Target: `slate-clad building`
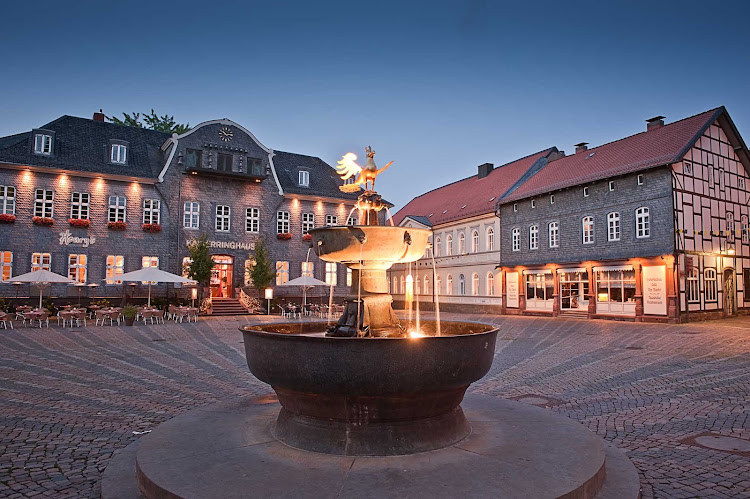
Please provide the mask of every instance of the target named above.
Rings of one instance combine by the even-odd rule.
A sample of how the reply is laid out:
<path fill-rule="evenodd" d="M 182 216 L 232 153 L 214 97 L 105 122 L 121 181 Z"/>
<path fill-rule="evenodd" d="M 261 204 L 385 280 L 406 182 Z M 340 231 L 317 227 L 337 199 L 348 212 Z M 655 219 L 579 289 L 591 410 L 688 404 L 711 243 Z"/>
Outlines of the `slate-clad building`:
<path fill-rule="evenodd" d="M 116 283 L 118 275 L 150 264 L 180 274 L 188 256 L 187 243 L 202 233 L 208 234 L 216 264 L 211 282 L 212 297 L 235 298 L 240 287 L 249 284 L 246 270 L 252 263 L 252 254 L 256 241 L 263 237 L 277 269 L 277 285 L 306 273 L 337 286 L 336 293 L 344 293 L 349 275 L 344 267 L 322 262 L 312 253 L 308 259 L 309 244 L 302 235 L 316 226 L 345 224 L 356 195 L 339 192 L 341 182 L 334 169 L 317 157 L 277 151 L 262 144 L 250 131 L 228 120 L 205 121 L 181 136 L 107 123 L 100 112 L 91 119 L 64 116 L 38 129 L 0 139 L 0 269 L 3 280 L 39 268 L 46 268 L 84 283 L 100 284 L 95 296 L 121 296 L 123 285 Z M 78 295 L 78 290 L 63 286 L 52 286 L 52 296 Z M 9 286 L 0 286 L 1 294 L 13 297 L 17 290 Z M 293 288 L 276 288 L 276 295 L 302 292 Z"/>

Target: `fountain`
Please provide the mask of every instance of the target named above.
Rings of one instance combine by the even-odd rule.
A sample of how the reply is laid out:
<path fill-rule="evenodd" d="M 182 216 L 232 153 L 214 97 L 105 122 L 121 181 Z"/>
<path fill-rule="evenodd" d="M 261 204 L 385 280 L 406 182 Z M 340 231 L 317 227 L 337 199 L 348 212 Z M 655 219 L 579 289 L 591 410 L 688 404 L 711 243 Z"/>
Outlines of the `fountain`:
<path fill-rule="evenodd" d="M 317 228 L 311 231 L 313 251 L 324 261 L 344 264 L 352 270 L 352 283 L 342 316 L 334 326 L 314 321 L 242 326 L 247 365 L 256 378 L 270 385 L 277 396 L 231 401 L 192 411 L 167 422 L 121 454 L 107 469 L 102 488 L 102 497 L 214 497 L 277 496 L 346 497 L 406 495 L 452 497 L 461 494 L 491 497 L 638 497 L 638 474 L 626 458 L 576 422 L 523 403 L 478 395 L 464 396 L 469 385 L 489 373 L 494 357 L 498 328 L 478 323 L 420 321 L 419 328 L 401 323 L 392 308 L 385 272 L 395 263 L 413 262 L 422 257 L 428 244 L 429 230 L 384 225 L 380 216 L 385 204 L 374 189 L 375 178 L 392 163 L 378 170 L 373 150 L 367 147 L 367 165 L 359 168 L 352 153 L 345 155 L 337 168 L 344 179 L 356 176 L 355 184 L 345 184 L 341 190 L 364 190 L 357 199 L 358 225 Z"/>

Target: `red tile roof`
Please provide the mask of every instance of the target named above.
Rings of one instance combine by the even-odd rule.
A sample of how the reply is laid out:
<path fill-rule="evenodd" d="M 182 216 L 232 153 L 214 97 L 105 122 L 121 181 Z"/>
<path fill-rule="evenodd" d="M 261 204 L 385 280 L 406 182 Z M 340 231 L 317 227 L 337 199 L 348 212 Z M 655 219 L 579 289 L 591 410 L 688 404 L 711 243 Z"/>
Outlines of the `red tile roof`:
<path fill-rule="evenodd" d="M 721 107 L 610 143 L 552 161 L 512 192 L 503 197 L 502 204 L 572 186 L 634 172 L 679 161 L 693 144 L 701 133 L 726 110 Z"/>
<path fill-rule="evenodd" d="M 455 220 L 494 212 L 494 208 L 499 198 L 522 177 L 536 161 L 548 155 L 553 148 L 550 148 L 493 169 L 488 176 L 478 180 L 476 175 L 444 186 L 428 192 L 413 199 L 393 216 L 394 223 L 399 224 L 407 215 L 427 217 L 433 226 Z"/>

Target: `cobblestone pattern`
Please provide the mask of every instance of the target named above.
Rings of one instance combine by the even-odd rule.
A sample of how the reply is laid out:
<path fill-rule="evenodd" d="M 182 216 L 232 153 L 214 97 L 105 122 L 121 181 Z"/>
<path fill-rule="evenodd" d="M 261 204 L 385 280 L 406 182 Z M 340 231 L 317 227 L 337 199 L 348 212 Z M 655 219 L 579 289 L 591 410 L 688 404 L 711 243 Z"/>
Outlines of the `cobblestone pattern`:
<path fill-rule="evenodd" d="M 640 472 L 645 498 L 750 497 L 750 458 L 684 444 L 687 437 L 709 432 L 750 440 L 750 320 L 742 319 L 683 325 L 660 325 L 522 317 L 444 314 L 445 319 L 463 318 L 497 323 L 501 326 L 494 365 L 486 377 L 471 388 L 473 392 L 503 397 L 540 396 L 553 400 L 550 410 L 577 420 L 608 441 L 624 450 Z M 98 497 L 100 477 L 113 453 L 138 438 L 132 431 L 144 431 L 194 407 L 237 396 L 269 393 L 271 389 L 255 380 L 247 370 L 239 327 L 249 318 L 208 318 L 196 324 L 127 327 L 107 327 L 0 330 L 0 497 Z"/>

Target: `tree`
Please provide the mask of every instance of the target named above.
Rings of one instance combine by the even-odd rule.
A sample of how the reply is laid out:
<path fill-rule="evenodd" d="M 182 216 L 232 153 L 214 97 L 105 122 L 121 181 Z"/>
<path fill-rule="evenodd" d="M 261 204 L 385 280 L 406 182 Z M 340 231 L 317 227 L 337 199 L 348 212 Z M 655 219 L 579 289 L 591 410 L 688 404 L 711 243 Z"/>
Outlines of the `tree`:
<path fill-rule="evenodd" d="M 267 251 L 264 240 L 261 239 L 256 242 L 255 248 L 254 265 L 250 273 L 253 285 L 253 287 L 261 293 L 269 286 L 276 276 L 276 273 L 272 267 Z"/>
<path fill-rule="evenodd" d="M 198 282 L 198 286 L 201 302 L 203 298 L 203 288 L 210 283 L 211 272 L 215 264 L 210 254 L 210 248 L 208 236 L 202 233 L 197 240 L 191 241 L 188 245 L 188 249 L 190 256 L 190 261 L 187 266 L 187 271 L 188 277 Z"/>
<path fill-rule="evenodd" d="M 175 122 L 174 116 L 166 115 L 162 116 L 158 116 L 152 108 L 150 113 L 144 113 L 142 117 L 140 113 L 134 112 L 130 114 L 122 112 L 123 118 L 121 119 L 114 116 L 106 118 L 113 123 L 128 126 L 141 128 L 145 127 L 153 130 L 171 133 L 181 134 L 186 132 L 191 129 L 189 124 L 180 124 Z"/>

